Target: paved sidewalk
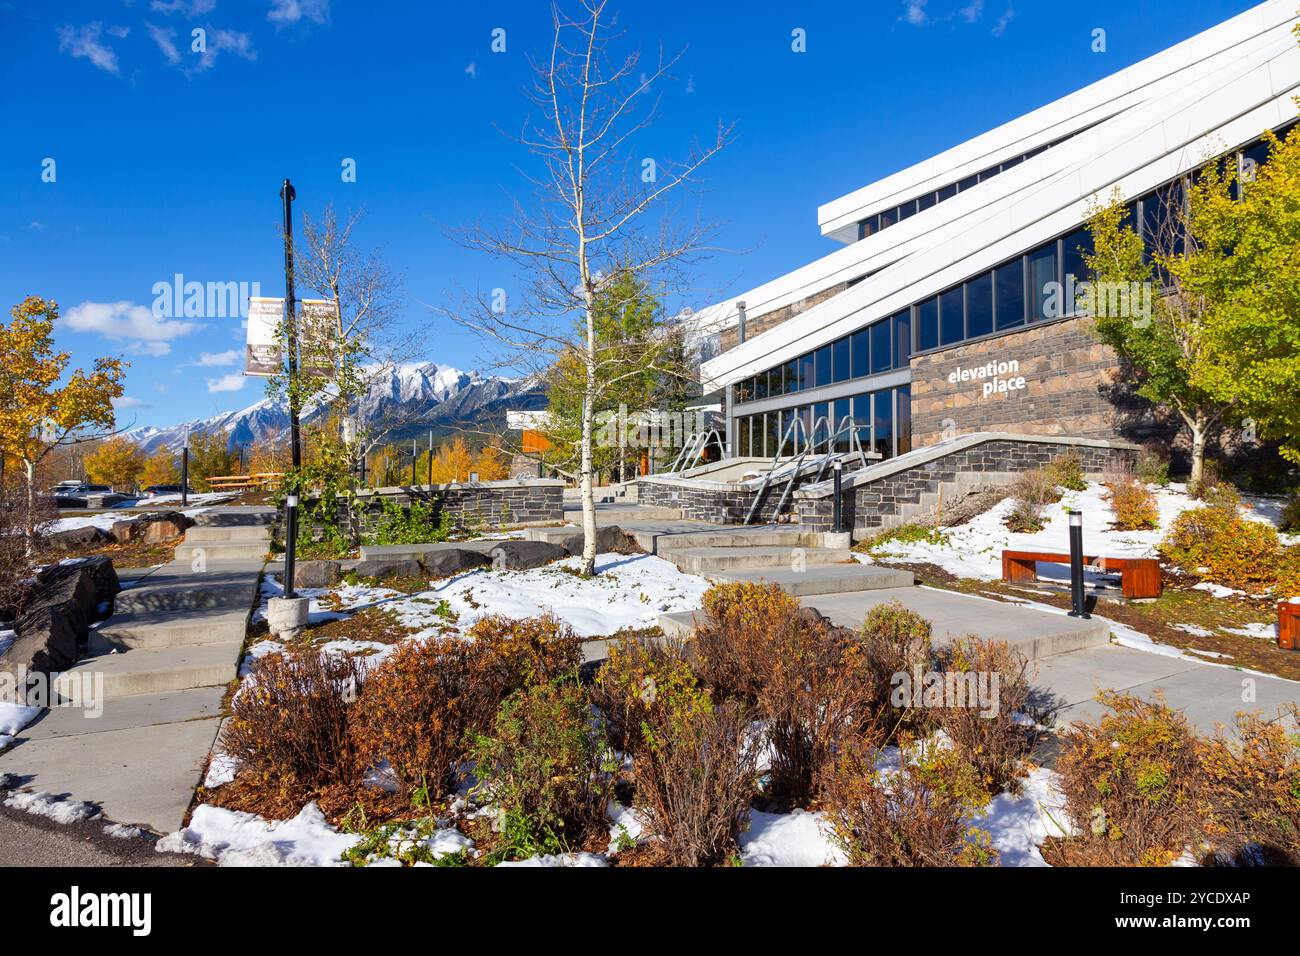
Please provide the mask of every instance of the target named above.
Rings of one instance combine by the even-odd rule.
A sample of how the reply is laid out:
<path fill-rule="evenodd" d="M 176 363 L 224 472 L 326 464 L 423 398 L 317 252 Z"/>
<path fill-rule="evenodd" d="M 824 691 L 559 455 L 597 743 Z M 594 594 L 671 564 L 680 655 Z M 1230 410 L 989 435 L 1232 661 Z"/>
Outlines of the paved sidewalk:
<path fill-rule="evenodd" d="M 96 805 L 106 819 L 166 833 L 180 827 L 219 729 L 222 700 L 229 682 L 235 678 L 249 616 L 255 600 L 269 533 L 267 509 L 217 508 L 202 514 L 172 563 L 148 572 L 123 572 L 126 588 L 115 598 L 113 615 L 92 633 L 89 654 L 59 677 L 54 686 L 65 699 L 89 700 L 89 706 L 59 706 L 47 710 L 19 734 L 13 746 L 0 756 L 0 772 L 15 775 L 21 788 L 64 796 Z"/>

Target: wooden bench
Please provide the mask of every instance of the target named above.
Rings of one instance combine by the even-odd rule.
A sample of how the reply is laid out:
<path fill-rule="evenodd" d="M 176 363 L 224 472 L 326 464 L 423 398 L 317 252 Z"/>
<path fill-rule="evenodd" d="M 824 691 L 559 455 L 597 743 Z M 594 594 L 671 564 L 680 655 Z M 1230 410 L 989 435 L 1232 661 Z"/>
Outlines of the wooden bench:
<path fill-rule="evenodd" d="M 1158 560 L 1153 558 L 1121 558 L 1084 555 L 1083 564 L 1106 572 L 1117 572 L 1121 574 L 1122 592 L 1125 598 L 1158 598 L 1162 592 L 1162 576 Z M 1037 562 L 1070 564 L 1069 554 L 1008 550 L 1002 552 L 1002 580 L 1013 583 L 1031 583 L 1037 580 Z"/>
<path fill-rule="evenodd" d="M 1277 607 L 1278 617 L 1278 646 L 1282 649 L 1295 651 L 1300 649 L 1300 603 L 1294 603 L 1287 601 L 1279 603 Z"/>

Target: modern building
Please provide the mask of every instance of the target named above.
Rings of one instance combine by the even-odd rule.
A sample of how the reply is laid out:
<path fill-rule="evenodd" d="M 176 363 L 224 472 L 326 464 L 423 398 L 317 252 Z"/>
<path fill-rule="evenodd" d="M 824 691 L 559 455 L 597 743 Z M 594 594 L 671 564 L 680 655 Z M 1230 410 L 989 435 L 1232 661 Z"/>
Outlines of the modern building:
<path fill-rule="evenodd" d="M 1281 131 L 1295 121 L 1300 77 L 1296 0 L 1271 0 L 1164 52 L 902 171 L 830 201 L 818 208 L 820 232 L 842 248 L 701 312 L 701 325 L 720 330 L 716 355 L 701 366 L 702 384 L 724 404 L 731 457 L 773 457 L 796 417 L 806 426 L 851 420 L 864 444 L 886 458 L 944 440 L 975 432 L 1133 440 L 1150 418 L 1114 353 L 1095 339 L 1064 288 L 1084 276 L 1089 204 L 1121 191 L 1145 237 L 1158 230 L 1182 179 L 1212 156 L 1234 155 L 1245 181 L 1266 157 L 1265 130 Z"/>

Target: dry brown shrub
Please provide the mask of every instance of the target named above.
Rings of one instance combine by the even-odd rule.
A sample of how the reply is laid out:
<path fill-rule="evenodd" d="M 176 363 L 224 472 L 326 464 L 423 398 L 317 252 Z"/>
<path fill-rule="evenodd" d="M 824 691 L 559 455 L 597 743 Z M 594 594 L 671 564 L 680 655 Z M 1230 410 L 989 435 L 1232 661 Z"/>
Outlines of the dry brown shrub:
<path fill-rule="evenodd" d="M 240 761 L 243 784 L 266 797 L 299 806 L 329 787 L 350 787 L 357 781 L 361 767 L 355 741 L 349 733 L 349 707 L 366 683 L 364 662 L 345 655 L 309 652 L 273 654 L 258 661 L 232 701 L 230 717 L 222 732 L 220 750 Z"/>
<path fill-rule="evenodd" d="M 927 709 L 915 706 L 913 701 L 901 705 L 895 700 L 893 691 L 900 675 L 922 675 L 932 670 L 936 662 L 932 641 L 932 628 L 929 622 L 896 600 L 871 608 L 865 620 L 862 635 L 870 678 L 873 711 L 886 742 L 892 742 L 902 736 L 924 737 L 933 729 L 933 716 Z"/>
<path fill-rule="evenodd" d="M 822 775 L 823 807 L 833 842 L 844 852 L 851 865 L 888 867 L 917 866 L 984 866 L 996 864 L 998 857 L 988 833 L 967 823 L 970 813 L 986 799 L 971 767 L 953 751 L 924 744 L 905 744 L 900 768 L 892 774 L 878 769 L 882 757 L 877 741 L 866 739 L 841 753 Z"/>
<path fill-rule="evenodd" d="M 1198 743 L 1183 714 L 1170 708 L 1159 698 L 1149 703 L 1133 696 L 1107 691 L 1097 697 L 1108 709 L 1097 724 L 1076 722 L 1065 735 L 1056 767 L 1065 801 L 1065 813 L 1076 835 L 1050 841 L 1044 848 L 1048 861 L 1071 865 L 1166 866 L 1189 849 L 1199 847 L 1203 830 L 1199 812 L 1205 798 L 1205 777 Z"/>
<path fill-rule="evenodd" d="M 1029 709 L 1032 691 L 1026 657 L 1003 642 L 968 637 L 953 642 L 944 655 L 945 687 L 957 691 L 956 700 L 950 698 L 936 714 L 938 725 L 952 741 L 958 755 L 970 764 L 987 796 L 994 796 L 1006 789 L 1019 792 L 1019 764 L 1029 753 L 1039 736 L 1033 725 L 1020 717 Z M 980 688 L 993 693 L 993 700 L 980 700 Z"/>
<path fill-rule="evenodd" d="M 1274 721 L 1267 721 L 1257 714 L 1242 714 L 1237 716 L 1235 737 L 1220 732 L 1203 746 L 1202 763 L 1206 777 L 1206 825 L 1218 862 L 1300 866 L 1300 749 L 1300 737 L 1288 732 L 1288 725 L 1300 727 L 1300 716 L 1294 704 Z"/>
<path fill-rule="evenodd" d="M 867 650 L 854 633 L 834 627 L 774 585 L 730 584 L 713 587 L 704 597 L 705 618 L 695 634 L 700 673 L 719 693 L 754 705 L 764 725 L 771 752 L 769 796 L 784 805 L 807 806 L 815 796 L 817 773 L 845 742 L 875 722 L 878 715 L 872 704 L 877 698 Z"/>

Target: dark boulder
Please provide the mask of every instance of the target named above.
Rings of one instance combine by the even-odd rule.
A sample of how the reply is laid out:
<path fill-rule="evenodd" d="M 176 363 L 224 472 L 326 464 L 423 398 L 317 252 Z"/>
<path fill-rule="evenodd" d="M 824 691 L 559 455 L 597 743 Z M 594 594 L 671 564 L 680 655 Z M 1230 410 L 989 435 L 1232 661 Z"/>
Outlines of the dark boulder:
<path fill-rule="evenodd" d="M 644 553 L 633 537 L 617 526 L 597 527 L 597 552 L 627 554 Z M 584 544 L 584 534 L 580 531 L 576 531 L 556 542 L 571 556 L 582 556 Z"/>
<path fill-rule="evenodd" d="M 373 579 L 400 578 L 419 578 L 423 576 L 424 572 L 419 561 L 412 558 L 406 559 L 395 559 L 375 558 L 360 561 L 352 568 L 353 572 L 357 577 Z"/>
<path fill-rule="evenodd" d="M 87 642 L 91 624 L 102 617 L 106 606 L 121 589 L 112 561 L 102 556 L 65 562 L 45 568 L 38 575 L 33 591 L 16 623 L 16 639 L 0 659 L 0 669 L 16 676 L 38 673 L 47 674 L 64 670 L 78 660 Z"/>
<path fill-rule="evenodd" d="M 52 532 L 45 535 L 47 545 L 60 550 L 73 550 L 103 543 L 111 540 L 111 534 L 95 526 L 85 526 L 65 530 Z"/>
<path fill-rule="evenodd" d="M 493 547 L 489 555 L 494 569 L 525 570 L 540 567 L 571 556 L 567 549 L 559 545 L 538 541 L 514 540 L 504 540 Z"/>
<path fill-rule="evenodd" d="M 341 565 L 339 561 L 319 560 L 299 562 L 295 564 L 294 584 L 295 588 L 329 588 L 338 583 L 341 578 Z"/>
<path fill-rule="evenodd" d="M 449 548 L 426 553 L 422 561 L 425 570 L 430 577 L 438 578 L 449 577 L 491 564 L 491 558 L 486 554 L 475 550 L 462 548 Z"/>

